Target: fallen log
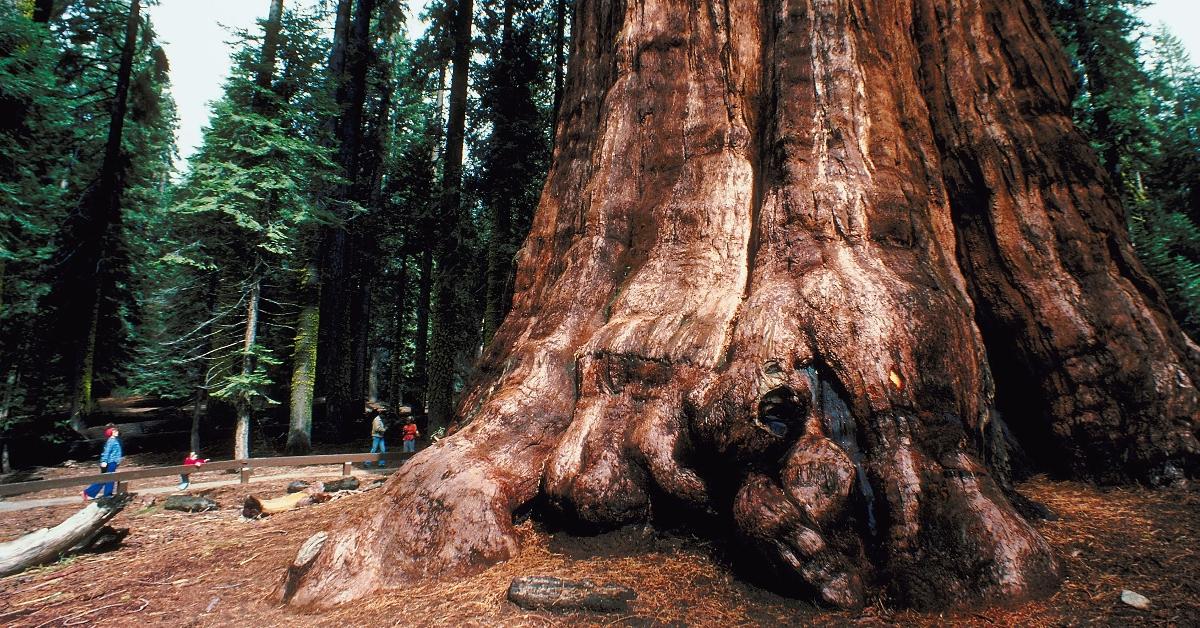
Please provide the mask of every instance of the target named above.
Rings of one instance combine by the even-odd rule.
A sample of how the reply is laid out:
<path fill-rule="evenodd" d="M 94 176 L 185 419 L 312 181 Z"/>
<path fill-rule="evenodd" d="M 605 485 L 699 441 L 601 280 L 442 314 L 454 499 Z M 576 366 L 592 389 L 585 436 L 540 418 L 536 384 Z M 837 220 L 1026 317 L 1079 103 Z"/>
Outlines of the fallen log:
<path fill-rule="evenodd" d="M 348 476 L 338 480 L 322 483 L 322 492 L 329 493 L 351 490 L 355 490 L 359 488 L 360 484 L 359 480 L 353 476 Z"/>
<path fill-rule="evenodd" d="M 86 547 L 102 528 L 132 500 L 132 494 L 119 494 L 94 501 L 55 527 L 41 529 L 6 543 L 0 543 L 0 577 L 23 571 L 27 568 L 56 560 L 61 555 L 76 547 Z"/>
<path fill-rule="evenodd" d="M 507 593 L 507 598 L 520 607 L 532 610 L 547 610 L 565 612 L 581 610 L 603 612 L 621 612 L 629 610 L 629 602 L 637 597 L 637 593 L 627 587 L 611 583 L 595 584 L 589 580 L 571 581 L 545 576 L 526 576 L 513 579 Z"/>
<path fill-rule="evenodd" d="M 320 503 L 330 500 L 330 495 L 323 493 L 311 493 L 298 492 L 271 499 L 264 499 L 253 496 L 246 497 L 243 507 L 243 516 L 247 518 L 258 518 L 292 510 L 314 503 Z"/>
<path fill-rule="evenodd" d="M 220 506 L 213 500 L 206 497 L 200 497 L 188 495 L 171 495 L 166 498 L 162 504 L 163 509 L 192 513 L 203 512 L 211 510 L 217 510 Z"/>
<path fill-rule="evenodd" d="M 74 547 L 69 553 L 85 552 L 94 553 L 102 553 L 114 550 L 118 548 L 129 533 L 129 528 L 114 528 L 108 525 L 104 525 L 95 536 L 81 544 Z"/>

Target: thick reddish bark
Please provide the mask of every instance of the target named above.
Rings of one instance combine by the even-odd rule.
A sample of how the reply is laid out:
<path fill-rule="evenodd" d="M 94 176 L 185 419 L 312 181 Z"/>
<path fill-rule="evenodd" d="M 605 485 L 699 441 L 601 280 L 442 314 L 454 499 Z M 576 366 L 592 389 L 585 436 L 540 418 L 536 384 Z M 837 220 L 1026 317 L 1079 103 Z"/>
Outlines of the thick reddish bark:
<path fill-rule="evenodd" d="M 480 377 L 459 405 L 460 431 L 416 456 L 390 480 L 384 501 L 349 518 L 287 591 L 296 605 L 334 604 L 414 579 L 474 571 L 517 552 L 512 513 L 536 503 L 586 527 L 605 528 L 679 512 L 726 522 L 787 590 L 834 606 L 859 607 L 865 588 L 883 584 L 897 603 L 925 607 L 1027 597 L 1049 590 L 1060 576 L 1047 544 L 1012 508 L 985 456 L 1003 470 L 993 376 L 1018 412 L 1007 417 L 1017 435 L 1045 439 L 1070 459 L 1066 469 L 1083 476 L 1168 476 L 1196 468 L 1197 348 L 1181 333 L 1133 256 L 1097 162 L 1069 119 L 1069 74 L 1039 5 L 1005 0 L 700 0 L 581 0 L 553 168 L 520 260 L 512 311 L 482 359 Z"/>

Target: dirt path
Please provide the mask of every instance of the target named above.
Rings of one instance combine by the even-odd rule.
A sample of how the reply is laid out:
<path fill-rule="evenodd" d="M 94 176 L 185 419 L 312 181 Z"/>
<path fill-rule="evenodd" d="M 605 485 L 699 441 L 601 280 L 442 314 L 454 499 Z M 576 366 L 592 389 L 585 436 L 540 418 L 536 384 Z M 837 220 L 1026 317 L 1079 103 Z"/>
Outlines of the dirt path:
<path fill-rule="evenodd" d="M 364 507 L 380 492 L 370 491 L 258 521 L 241 519 L 238 508 L 247 494 L 281 495 L 289 479 L 276 476 L 251 485 L 226 485 L 200 491 L 220 503 L 220 511 L 194 515 L 160 511 L 144 496 L 114 520 L 114 526 L 132 529 L 122 549 L 106 554 L 78 556 L 0 580 L 0 625 L 29 628 L 71 625 L 220 626 L 270 625 L 563 626 L 597 625 L 650 626 L 860 625 L 892 626 L 1200 625 L 1200 489 L 1151 492 L 1136 488 L 1102 489 L 1087 485 L 1039 480 L 1022 485 L 1021 491 L 1053 508 L 1061 518 L 1037 523 L 1062 562 L 1067 581 L 1047 598 L 1009 607 L 927 614 L 889 609 L 880 599 L 860 613 L 829 613 L 738 581 L 724 561 L 729 552 L 697 538 L 630 529 L 588 538 L 547 533 L 529 521 L 520 526 L 524 546 L 518 556 L 472 577 L 440 582 L 426 582 L 401 591 L 387 591 L 331 611 L 311 615 L 278 605 L 271 595 L 300 544 L 313 533 L 333 525 L 347 509 Z M 535 574 L 610 581 L 632 586 L 640 595 L 626 615 L 557 615 L 520 610 L 503 599 L 512 577 Z M 10 513 L 0 518 L 0 541 L 26 529 L 54 523 L 73 512 L 77 504 Z M 1151 599 L 1150 611 L 1138 611 L 1119 602 L 1122 589 L 1135 590 Z"/>
<path fill-rule="evenodd" d="M 29 499 L 13 498 L 0 502 L 0 513 L 47 507 L 78 504 L 82 503 L 82 497 L 77 495 L 68 497 L 30 498 Z M 130 491 L 143 495 L 155 495 L 179 493 L 194 493 L 216 488 L 240 484 L 240 479 L 235 479 L 193 482 L 186 491 L 178 490 L 177 485 L 132 487 Z M 333 466 L 303 467 L 304 471 L 293 471 L 289 472 L 251 475 L 250 479 L 251 483 L 284 479 L 297 479 L 310 478 L 316 475 L 326 476 L 335 473 L 340 474 L 340 465 Z M 356 470 L 355 475 L 363 475 L 385 477 L 396 469 L 386 468 L 379 470 Z M 142 482 L 161 481 L 163 478 L 153 478 Z"/>

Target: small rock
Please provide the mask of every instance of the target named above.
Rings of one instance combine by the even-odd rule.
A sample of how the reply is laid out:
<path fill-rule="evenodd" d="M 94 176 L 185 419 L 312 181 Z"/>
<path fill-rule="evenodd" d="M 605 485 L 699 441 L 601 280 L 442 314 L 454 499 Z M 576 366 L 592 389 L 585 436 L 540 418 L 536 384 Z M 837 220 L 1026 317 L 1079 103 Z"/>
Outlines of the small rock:
<path fill-rule="evenodd" d="M 1150 606 L 1150 600 L 1144 596 L 1131 590 L 1123 590 L 1120 597 L 1121 601 L 1127 605 L 1140 610 L 1149 610 Z"/>
<path fill-rule="evenodd" d="M 298 480 L 292 482 L 288 484 L 287 489 L 287 493 L 294 493 L 303 491 L 309 487 L 309 483 L 305 481 Z"/>

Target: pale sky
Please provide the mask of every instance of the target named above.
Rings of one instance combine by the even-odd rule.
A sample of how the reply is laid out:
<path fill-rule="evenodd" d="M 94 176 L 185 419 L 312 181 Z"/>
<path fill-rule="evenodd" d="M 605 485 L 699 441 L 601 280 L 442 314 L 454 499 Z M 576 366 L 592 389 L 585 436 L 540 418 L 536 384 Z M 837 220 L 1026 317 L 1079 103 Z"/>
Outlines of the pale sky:
<path fill-rule="evenodd" d="M 208 123 L 210 104 L 221 97 L 224 83 L 229 76 L 232 47 L 229 43 L 231 30 L 254 28 L 257 19 L 265 19 L 270 5 L 270 0 L 160 0 L 159 4 L 145 8 L 170 61 L 171 90 L 176 103 L 179 126 L 176 133 L 180 159 L 176 165 L 181 171 L 186 165 L 186 160 L 201 144 L 203 127 Z M 411 13 L 408 27 L 410 33 L 419 33 L 422 27 L 416 18 L 428 0 L 409 0 L 408 5 L 416 9 Z"/>
<path fill-rule="evenodd" d="M 229 28 L 252 28 L 258 18 L 265 17 L 270 0 L 161 0 L 159 4 L 146 9 L 165 48 L 171 65 L 172 91 L 178 108 L 179 124 L 177 135 L 181 169 L 201 142 L 202 130 L 209 118 L 209 104 L 220 97 L 223 83 L 228 76 L 230 64 Z M 1200 63 L 1200 0 L 1161 0 L 1142 12 L 1142 18 L 1153 25 L 1165 23 L 1188 47 L 1193 63 Z M 416 0 L 409 3 L 414 17 L 425 4 L 425 0 Z M 410 19 L 410 34 L 421 27 L 415 19 Z"/>

